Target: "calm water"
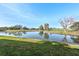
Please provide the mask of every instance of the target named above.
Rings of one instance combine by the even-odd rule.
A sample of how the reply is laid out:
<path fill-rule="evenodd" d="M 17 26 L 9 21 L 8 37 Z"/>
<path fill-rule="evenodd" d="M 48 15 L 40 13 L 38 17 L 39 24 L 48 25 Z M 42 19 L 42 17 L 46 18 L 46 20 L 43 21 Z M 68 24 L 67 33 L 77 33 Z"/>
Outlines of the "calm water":
<path fill-rule="evenodd" d="M 67 35 L 55 34 L 50 34 L 42 32 L 12 32 L 14 33 L 6 32 L 0 32 L 0 35 L 9 36 L 15 36 L 21 38 L 29 38 L 41 40 L 50 41 L 55 41 L 59 42 L 72 43 L 77 43 L 78 45 L 79 41 L 79 40 L 74 40 L 74 38 L 79 38 L 79 37 Z"/>

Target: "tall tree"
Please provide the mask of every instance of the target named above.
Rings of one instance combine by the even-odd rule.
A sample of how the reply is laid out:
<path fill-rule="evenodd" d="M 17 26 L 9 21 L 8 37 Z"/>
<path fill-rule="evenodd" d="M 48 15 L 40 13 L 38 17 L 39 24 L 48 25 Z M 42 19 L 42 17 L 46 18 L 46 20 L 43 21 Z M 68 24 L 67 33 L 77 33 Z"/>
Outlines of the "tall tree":
<path fill-rule="evenodd" d="M 18 30 L 18 29 L 22 29 L 22 25 L 15 25 L 14 28 Z"/>
<path fill-rule="evenodd" d="M 72 17 L 68 17 L 66 18 L 60 19 L 60 23 L 63 28 L 66 33 L 67 31 L 70 25 L 71 26 L 73 24 L 75 19 Z"/>
<path fill-rule="evenodd" d="M 43 25 L 40 25 L 39 28 L 41 30 L 43 30 Z"/>
<path fill-rule="evenodd" d="M 47 23 L 44 24 L 44 29 L 47 30 L 49 30 L 49 24 Z"/>

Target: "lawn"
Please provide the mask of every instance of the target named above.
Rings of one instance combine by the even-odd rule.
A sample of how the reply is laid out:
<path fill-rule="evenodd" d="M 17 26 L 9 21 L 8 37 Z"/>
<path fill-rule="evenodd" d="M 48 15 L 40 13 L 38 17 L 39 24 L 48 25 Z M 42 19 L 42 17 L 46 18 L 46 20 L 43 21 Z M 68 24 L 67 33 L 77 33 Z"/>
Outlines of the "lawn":
<path fill-rule="evenodd" d="M 0 55 L 3 56 L 77 56 L 78 55 L 79 57 L 79 49 L 71 48 L 67 47 L 67 44 L 55 42 L 50 42 L 37 40 L 29 39 L 25 39 L 13 37 L 7 36 L 0 36 Z"/>

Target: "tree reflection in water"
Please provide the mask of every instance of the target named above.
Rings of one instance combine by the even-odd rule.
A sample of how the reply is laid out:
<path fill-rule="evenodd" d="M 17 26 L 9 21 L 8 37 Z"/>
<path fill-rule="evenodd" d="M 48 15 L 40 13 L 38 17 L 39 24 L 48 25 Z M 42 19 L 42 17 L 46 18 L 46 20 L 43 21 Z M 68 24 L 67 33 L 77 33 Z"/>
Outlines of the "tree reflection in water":
<path fill-rule="evenodd" d="M 26 32 L 10 32 L 7 34 L 17 36 L 23 36 L 21 35 L 26 34 Z"/>
<path fill-rule="evenodd" d="M 79 44 L 79 36 L 72 36 L 72 38 L 74 41 L 74 42 Z"/>
<path fill-rule="evenodd" d="M 23 34 L 26 34 L 25 30 L 24 32 L 23 30 Z"/>
<path fill-rule="evenodd" d="M 42 30 L 41 32 L 40 30 L 39 35 L 45 39 L 49 39 L 49 34 L 45 32 L 45 34 Z"/>
<path fill-rule="evenodd" d="M 44 33 L 44 37 L 45 39 L 49 39 L 49 34 L 48 33 Z"/>
<path fill-rule="evenodd" d="M 43 31 L 40 31 L 39 34 L 41 36 L 43 36 Z"/>
<path fill-rule="evenodd" d="M 67 42 L 67 35 L 64 35 L 63 42 Z"/>

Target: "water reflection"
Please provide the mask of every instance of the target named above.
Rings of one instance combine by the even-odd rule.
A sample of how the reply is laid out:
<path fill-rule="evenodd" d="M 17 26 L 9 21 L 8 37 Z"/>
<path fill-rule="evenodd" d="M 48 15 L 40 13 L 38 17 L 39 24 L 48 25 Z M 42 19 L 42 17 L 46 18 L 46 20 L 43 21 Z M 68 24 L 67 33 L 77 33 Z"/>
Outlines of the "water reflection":
<path fill-rule="evenodd" d="M 43 31 L 40 31 L 39 34 L 41 36 L 43 36 Z"/>
<path fill-rule="evenodd" d="M 25 32 L 6 32 L 6 34 L 17 36 L 22 36 L 27 33 Z"/>
<path fill-rule="evenodd" d="M 24 34 L 26 34 L 25 30 L 23 33 Z"/>
<path fill-rule="evenodd" d="M 72 36 L 72 38 L 74 41 L 75 42 L 79 44 L 79 36 Z"/>
<path fill-rule="evenodd" d="M 45 39 L 49 39 L 49 37 L 48 33 L 44 33 L 44 37 Z"/>
<path fill-rule="evenodd" d="M 45 32 L 41 31 L 40 30 L 39 35 L 45 39 L 49 39 L 49 34 Z"/>
<path fill-rule="evenodd" d="M 75 39 L 74 36 L 67 35 L 55 34 L 50 33 L 52 34 L 50 34 L 46 32 L 41 31 L 39 32 L 0 32 L 0 35 L 3 35 L 8 36 L 6 35 L 10 36 L 14 36 L 22 38 L 27 38 L 38 39 L 41 40 L 39 39 L 50 41 L 65 42 L 72 43 L 74 42 L 79 43 L 79 36 L 75 36 L 77 37 Z"/>
<path fill-rule="evenodd" d="M 63 42 L 67 42 L 67 35 L 64 35 L 63 40 Z"/>

